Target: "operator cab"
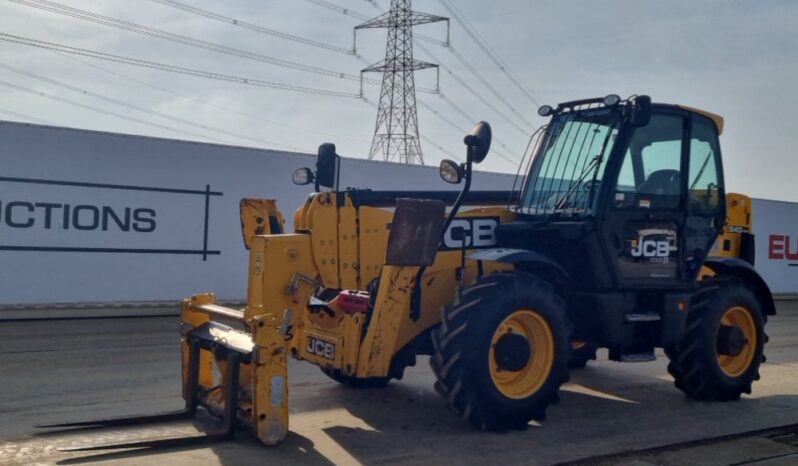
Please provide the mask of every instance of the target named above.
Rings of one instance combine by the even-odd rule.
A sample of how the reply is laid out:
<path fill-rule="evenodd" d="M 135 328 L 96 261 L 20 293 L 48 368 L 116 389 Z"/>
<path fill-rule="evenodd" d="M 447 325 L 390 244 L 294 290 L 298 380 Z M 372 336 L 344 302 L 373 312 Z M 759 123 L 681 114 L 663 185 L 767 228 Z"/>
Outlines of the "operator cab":
<path fill-rule="evenodd" d="M 513 210 L 519 215 L 520 222 L 499 227 L 500 243 L 541 252 L 563 267 L 585 291 L 632 287 L 683 288 L 691 285 L 722 226 L 725 216 L 725 196 L 718 136 L 722 130 L 723 118 L 710 113 L 676 105 L 652 104 L 649 96 L 635 96 L 624 101 L 615 94 L 604 98 L 588 99 L 541 107 L 539 115 L 552 117 L 535 144 L 532 162 Z"/>

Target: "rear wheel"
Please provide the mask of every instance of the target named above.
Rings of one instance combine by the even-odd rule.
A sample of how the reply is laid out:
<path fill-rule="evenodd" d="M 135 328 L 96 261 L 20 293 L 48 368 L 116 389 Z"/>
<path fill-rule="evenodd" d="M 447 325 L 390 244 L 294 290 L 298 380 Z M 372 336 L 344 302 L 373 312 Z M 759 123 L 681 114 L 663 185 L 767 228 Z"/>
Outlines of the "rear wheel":
<path fill-rule="evenodd" d="M 666 350 L 670 362 L 668 369 L 675 380 L 675 385 L 691 398 L 710 401 L 725 401 L 738 399 L 742 393 L 750 394 L 753 382 L 759 379 L 759 366 L 764 359 L 763 350 L 767 337 L 764 331 L 765 318 L 755 294 L 747 284 L 737 279 L 727 278 L 710 278 L 704 283 L 689 311 L 684 336 L 679 344 Z"/>
<path fill-rule="evenodd" d="M 559 386 L 568 379 L 567 361 L 570 349 L 569 332 L 565 316 L 565 303 L 551 285 L 531 275 L 515 273 L 497 273 L 479 279 L 475 284 L 459 291 L 454 304 L 444 307 L 440 329 L 432 335 L 436 353 L 430 358 L 430 364 L 438 379 L 436 389 L 446 400 L 449 407 L 460 417 L 483 430 L 524 429 L 531 420 L 544 420 L 546 407 L 558 402 Z"/>

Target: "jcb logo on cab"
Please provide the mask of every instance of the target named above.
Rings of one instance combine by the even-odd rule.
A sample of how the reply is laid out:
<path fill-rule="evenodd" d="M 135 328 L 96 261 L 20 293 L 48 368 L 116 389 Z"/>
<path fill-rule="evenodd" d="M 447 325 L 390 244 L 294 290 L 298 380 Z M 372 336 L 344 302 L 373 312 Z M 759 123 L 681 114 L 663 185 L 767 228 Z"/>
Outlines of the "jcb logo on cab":
<path fill-rule="evenodd" d="M 677 250 L 676 235 L 674 231 L 666 229 L 646 229 L 639 232 L 638 240 L 631 240 L 631 246 L 630 253 L 633 257 L 656 258 L 669 258 L 672 252 Z"/>

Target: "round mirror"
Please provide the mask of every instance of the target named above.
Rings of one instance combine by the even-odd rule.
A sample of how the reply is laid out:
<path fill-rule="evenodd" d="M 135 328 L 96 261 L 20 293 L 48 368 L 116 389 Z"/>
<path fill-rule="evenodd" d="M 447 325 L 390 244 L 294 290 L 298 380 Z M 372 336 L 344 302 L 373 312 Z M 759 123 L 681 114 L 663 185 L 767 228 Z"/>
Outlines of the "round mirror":
<path fill-rule="evenodd" d="M 446 182 L 452 184 L 459 184 L 462 180 L 462 170 L 459 164 L 451 160 L 445 159 L 440 162 L 440 177 Z"/>
<path fill-rule="evenodd" d="M 539 106 L 538 112 L 539 116 L 544 117 L 546 117 L 550 115 L 554 112 L 554 109 L 549 105 L 544 105 L 540 107 Z"/>
<path fill-rule="evenodd" d="M 489 152 L 492 136 L 491 126 L 486 121 L 481 121 L 473 128 L 471 134 L 465 138 L 464 142 L 469 148 L 473 163 L 479 163 L 483 161 Z"/>
<path fill-rule="evenodd" d="M 605 96 L 603 100 L 604 105 L 609 106 L 614 106 L 619 104 L 621 100 L 620 96 L 616 94 L 610 94 L 606 96 Z"/>
<path fill-rule="evenodd" d="M 299 185 L 306 185 L 312 183 L 314 180 L 313 172 L 308 168 L 304 167 L 298 169 L 293 172 L 292 176 L 292 180 L 294 184 Z"/>

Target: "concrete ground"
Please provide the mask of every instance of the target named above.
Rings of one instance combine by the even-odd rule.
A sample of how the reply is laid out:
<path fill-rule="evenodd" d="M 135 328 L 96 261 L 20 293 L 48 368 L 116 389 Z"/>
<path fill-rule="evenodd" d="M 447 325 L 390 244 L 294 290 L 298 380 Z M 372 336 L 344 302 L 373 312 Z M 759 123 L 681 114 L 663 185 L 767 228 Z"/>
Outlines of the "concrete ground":
<path fill-rule="evenodd" d="M 556 464 L 576 461 L 580 464 L 667 465 L 740 464 L 782 465 L 798 463 L 798 434 L 745 437 L 712 444 L 625 454 L 676 443 L 798 422 L 798 301 L 778 302 L 779 315 L 768 323 L 767 363 L 762 367 L 762 379 L 754 385 L 754 393 L 738 402 L 709 404 L 690 401 L 674 388 L 666 370 L 667 360 L 663 357 L 652 363 L 622 364 L 607 361 L 605 356 L 585 369 L 572 372 L 572 381 L 563 387 L 562 403 L 550 409 L 544 426 L 506 434 L 481 433 L 470 429 L 449 412 L 432 387 L 434 379 L 425 359 L 385 389 L 353 390 L 337 385 L 308 363 L 293 361 L 290 367 L 291 432 L 284 443 L 275 447 L 260 446 L 246 431 L 238 434 L 236 441 L 199 447 L 166 450 L 105 453 L 60 453 L 56 447 L 88 442 L 115 441 L 195 433 L 207 420 L 132 428 L 62 434 L 36 434 L 33 424 L 166 410 L 180 407 L 178 324 L 175 317 L 7 322 L 0 323 L 0 370 L 2 385 L 0 400 L 0 465 L 35 464 L 167 464 L 190 465 L 309 464 L 410 464 L 425 463 L 488 464 Z"/>

